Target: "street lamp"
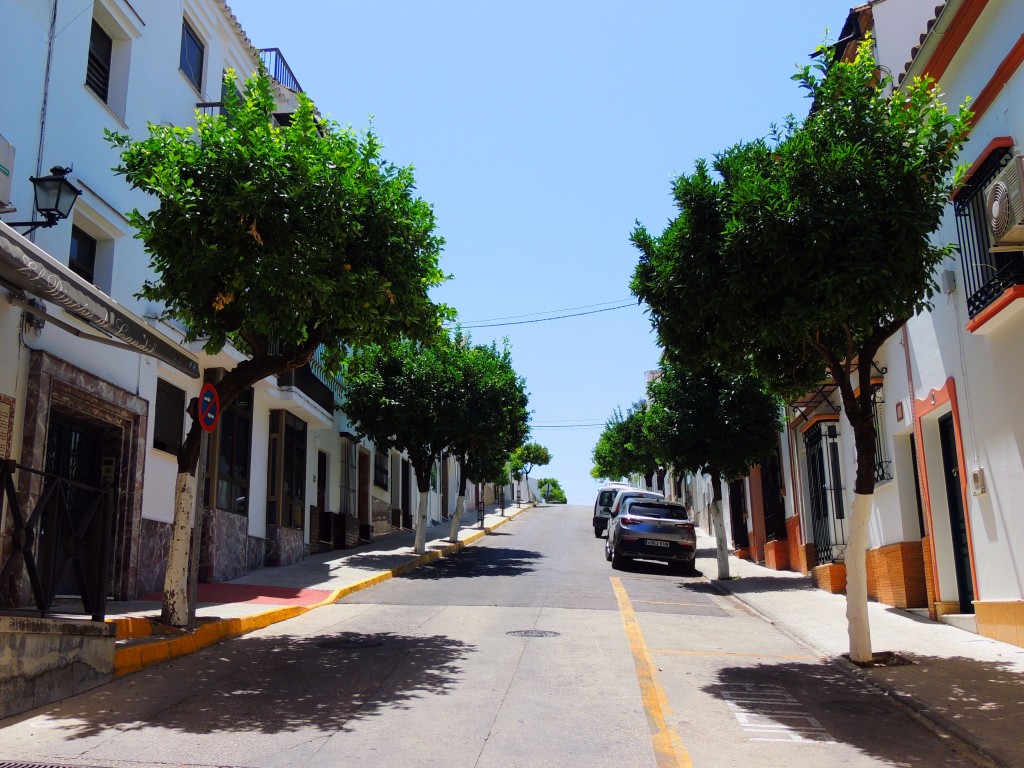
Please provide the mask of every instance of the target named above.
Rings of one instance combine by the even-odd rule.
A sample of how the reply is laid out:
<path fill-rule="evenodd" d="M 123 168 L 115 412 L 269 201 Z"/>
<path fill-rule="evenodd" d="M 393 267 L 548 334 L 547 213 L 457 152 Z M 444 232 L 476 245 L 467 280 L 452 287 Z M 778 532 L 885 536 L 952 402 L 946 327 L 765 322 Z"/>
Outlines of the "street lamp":
<path fill-rule="evenodd" d="M 35 209 L 45 220 L 37 222 L 4 222 L 11 226 L 23 226 L 28 228 L 23 234 L 27 234 L 37 228 L 46 228 L 54 226 L 61 220 L 68 218 L 77 198 L 83 192 L 69 182 L 66 177 L 71 171 L 70 167 L 53 166 L 49 176 L 29 177 L 34 187 L 34 201 Z"/>

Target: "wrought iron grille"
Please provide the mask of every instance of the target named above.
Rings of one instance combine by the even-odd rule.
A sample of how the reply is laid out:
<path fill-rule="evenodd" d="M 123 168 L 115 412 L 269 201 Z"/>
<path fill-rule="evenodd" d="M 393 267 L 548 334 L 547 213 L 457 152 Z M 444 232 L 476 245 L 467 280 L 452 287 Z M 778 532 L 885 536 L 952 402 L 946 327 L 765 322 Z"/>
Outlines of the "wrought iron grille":
<path fill-rule="evenodd" d="M 4 584 L 23 566 L 28 577 L 37 609 L 42 617 L 51 611 L 59 589 L 70 572 L 79 591 L 84 612 L 96 621 L 104 621 L 109 574 L 113 495 L 103 488 L 96 488 L 61 477 L 18 465 L 12 459 L 0 463 L 0 482 L 12 519 L 12 550 L 0 569 L 0 584 Z M 40 476 L 44 481 L 32 513 L 25 515 L 14 481 L 14 472 L 24 472 Z"/>
<path fill-rule="evenodd" d="M 994 150 L 978 167 L 966 185 L 958 193 L 954 203 L 969 317 L 973 318 L 1011 286 L 1024 284 L 1024 251 L 990 252 L 991 241 L 985 208 L 985 195 L 991 183 L 1012 157 L 1012 148 L 1005 147 Z"/>
<path fill-rule="evenodd" d="M 872 405 L 875 430 L 875 481 L 879 483 L 892 480 L 891 463 L 888 454 L 887 443 L 885 431 L 883 407 L 885 402 L 880 385 L 872 388 Z"/>
<path fill-rule="evenodd" d="M 839 456 L 838 435 L 834 424 L 830 424 L 824 430 L 819 422 L 813 426 L 804 434 L 807 459 L 808 487 L 812 528 L 815 549 L 816 565 L 826 564 L 842 558 L 845 552 L 844 510 Z"/>

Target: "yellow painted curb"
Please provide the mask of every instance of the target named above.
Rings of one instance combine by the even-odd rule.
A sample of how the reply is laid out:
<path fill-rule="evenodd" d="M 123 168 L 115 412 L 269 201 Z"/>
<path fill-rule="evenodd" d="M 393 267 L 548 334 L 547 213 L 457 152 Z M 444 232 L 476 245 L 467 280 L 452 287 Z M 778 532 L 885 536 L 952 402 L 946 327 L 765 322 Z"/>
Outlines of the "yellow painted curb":
<path fill-rule="evenodd" d="M 461 550 L 533 507 L 532 503 L 482 529 L 475 530 L 465 538 L 426 553 L 387 571 L 335 590 L 325 600 L 306 606 L 282 606 L 249 616 L 218 620 L 202 624 L 190 633 L 116 649 L 114 663 L 114 676 L 120 677 L 137 672 L 147 667 L 194 652 L 229 638 L 239 636 L 304 614 L 314 609 L 335 603 L 342 598 L 370 587 Z M 152 636 L 152 621 L 141 617 L 125 617 L 108 620 L 117 625 L 117 639 L 136 639 Z"/>

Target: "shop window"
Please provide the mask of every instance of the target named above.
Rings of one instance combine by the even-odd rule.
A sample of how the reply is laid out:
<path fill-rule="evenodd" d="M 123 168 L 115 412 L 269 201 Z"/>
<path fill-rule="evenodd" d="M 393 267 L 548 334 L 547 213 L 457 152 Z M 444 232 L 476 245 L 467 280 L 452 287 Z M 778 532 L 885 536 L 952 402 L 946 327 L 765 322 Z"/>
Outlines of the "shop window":
<path fill-rule="evenodd" d="M 270 455 L 268 461 L 268 493 L 267 524 L 301 529 L 304 525 L 306 478 L 307 426 L 305 422 L 287 411 L 271 411 L 270 422 L 271 426 Z"/>
<path fill-rule="evenodd" d="M 158 378 L 154 411 L 154 422 L 153 447 L 176 456 L 180 450 L 183 437 L 186 394 L 183 390 L 161 379 Z"/>
<path fill-rule="evenodd" d="M 216 456 L 216 462 L 211 461 L 211 467 L 215 465 L 213 481 L 217 490 L 213 503 L 216 508 L 244 515 L 248 514 L 252 424 L 252 390 L 249 390 L 222 412 L 211 446 L 211 453 Z"/>

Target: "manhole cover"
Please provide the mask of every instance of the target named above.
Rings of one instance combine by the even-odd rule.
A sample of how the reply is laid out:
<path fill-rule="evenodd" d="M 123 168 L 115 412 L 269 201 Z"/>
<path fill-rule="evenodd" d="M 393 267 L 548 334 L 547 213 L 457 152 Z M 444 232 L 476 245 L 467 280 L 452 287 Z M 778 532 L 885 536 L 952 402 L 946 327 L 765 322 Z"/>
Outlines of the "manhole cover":
<path fill-rule="evenodd" d="M 382 641 L 369 638 L 339 638 L 337 639 L 327 640 L 317 643 L 317 647 L 330 650 L 341 650 L 367 648 L 377 647 L 382 645 Z"/>
<path fill-rule="evenodd" d="M 534 630 L 516 630 L 505 633 L 508 635 L 517 637 L 534 638 L 542 638 L 555 637 L 560 635 L 560 633 L 552 631 Z"/>
<path fill-rule="evenodd" d="M 825 702 L 821 707 L 827 711 L 840 712 L 847 714 L 866 715 L 878 715 L 887 713 L 890 710 L 884 705 L 867 702 L 852 700 L 835 701 Z"/>

